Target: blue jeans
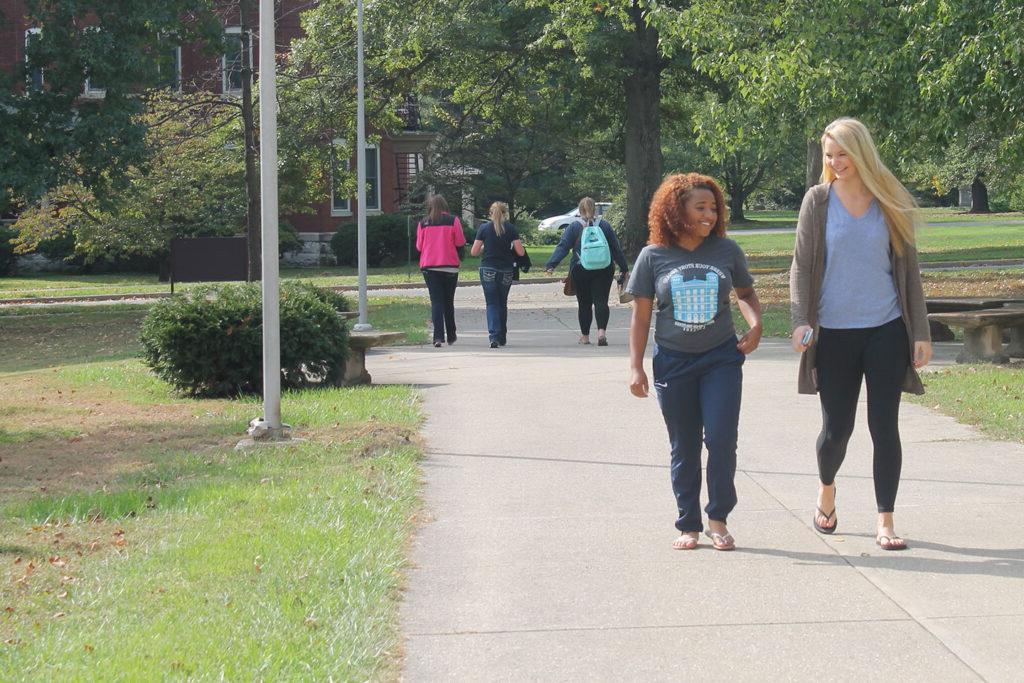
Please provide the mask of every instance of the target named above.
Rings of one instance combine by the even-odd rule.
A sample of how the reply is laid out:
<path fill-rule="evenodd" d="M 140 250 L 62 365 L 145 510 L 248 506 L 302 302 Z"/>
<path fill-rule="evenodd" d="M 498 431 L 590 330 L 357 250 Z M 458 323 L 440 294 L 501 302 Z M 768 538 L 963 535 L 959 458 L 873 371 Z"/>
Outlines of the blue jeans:
<path fill-rule="evenodd" d="M 422 270 L 428 290 L 431 306 L 431 315 L 433 327 L 433 341 L 444 343 L 446 336 L 449 343 L 453 343 L 457 339 L 456 330 L 454 301 L 458 280 L 458 273 L 453 273 L 429 270 Z"/>
<path fill-rule="evenodd" d="M 705 510 L 710 519 L 724 522 L 737 503 L 735 486 L 736 454 L 742 383 L 742 367 L 745 357 L 736 347 L 736 340 L 731 337 L 726 342 L 708 351 L 700 353 L 684 353 L 656 347 L 653 360 L 654 385 L 668 432 L 671 448 L 671 482 L 679 513 L 675 525 L 679 531 L 703 531 L 700 507 L 702 438 L 708 449 L 707 476 L 709 502 Z"/>
<path fill-rule="evenodd" d="M 489 341 L 503 345 L 507 344 L 507 320 L 508 314 L 507 301 L 513 278 L 513 269 L 503 270 L 487 267 L 481 267 L 479 272 L 486 303 L 486 313 Z"/>

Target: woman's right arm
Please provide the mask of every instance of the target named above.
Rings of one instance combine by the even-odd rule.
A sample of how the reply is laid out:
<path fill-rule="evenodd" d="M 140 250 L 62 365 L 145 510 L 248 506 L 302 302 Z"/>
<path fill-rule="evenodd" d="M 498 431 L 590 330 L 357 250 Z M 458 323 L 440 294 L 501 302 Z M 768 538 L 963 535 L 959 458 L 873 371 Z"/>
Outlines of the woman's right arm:
<path fill-rule="evenodd" d="M 653 308 L 653 299 L 639 297 L 635 297 L 632 303 L 632 312 L 629 336 L 630 358 L 630 391 L 634 396 L 642 398 L 649 395 L 649 386 L 648 379 L 643 366 L 645 352 L 649 334 Z"/>
<path fill-rule="evenodd" d="M 814 256 L 812 218 L 813 210 L 810 190 L 803 198 L 797 225 L 793 259 L 790 270 L 790 305 L 793 330 L 791 340 L 794 351 L 801 352 L 807 349 L 810 344 L 803 344 L 802 339 L 807 330 L 811 329 L 809 322 L 809 311 L 810 303 L 807 299 L 810 287 L 811 263 Z"/>
<path fill-rule="evenodd" d="M 472 256 L 478 256 L 481 252 L 485 243 L 481 239 L 476 239 L 473 243 L 470 252 Z"/>
<path fill-rule="evenodd" d="M 576 223 L 575 222 L 565 228 L 558 244 L 545 265 L 545 270 L 548 272 L 552 271 L 570 251 L 576 239 L 573 235 Z"/>
<path fill-rule="evenodd" d="M 416 241 L 416 247 L 417 251 L 422 252 L 423 250 L 423 233 L 422 224 L 418 222 L 417 226 Z"/>

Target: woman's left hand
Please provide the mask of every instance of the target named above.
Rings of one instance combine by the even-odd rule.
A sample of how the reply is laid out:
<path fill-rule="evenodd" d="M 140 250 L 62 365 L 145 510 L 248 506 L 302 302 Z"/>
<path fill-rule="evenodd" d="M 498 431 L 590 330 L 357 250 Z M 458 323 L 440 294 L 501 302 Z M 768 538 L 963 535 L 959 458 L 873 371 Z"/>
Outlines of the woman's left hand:
<path fill-rule="evenodd" d="M 929 342 L 919 342 L 914 343 L 914 355 L 913 364 L 915 368 L 920 368 L 928 365 L 931 359 L 933 351 L 932 344 Z"/>
<path fill-rule="evenodd" d="M 737 349 L 745 354 L 749 354 L 758 348 L 763 331 L 761 325 L 753 326 L 746 334 L 741 337 L 737 344 Z"/>

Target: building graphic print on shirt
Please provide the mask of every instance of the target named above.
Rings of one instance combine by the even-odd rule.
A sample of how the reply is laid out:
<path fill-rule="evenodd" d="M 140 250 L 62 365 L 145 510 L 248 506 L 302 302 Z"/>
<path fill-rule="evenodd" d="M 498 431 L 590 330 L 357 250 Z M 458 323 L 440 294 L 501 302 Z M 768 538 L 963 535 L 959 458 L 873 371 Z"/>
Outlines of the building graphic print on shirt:
<path fill-rule="evenodd" d="M 724 275 L 721 270 L 709 265 L 691 263 L 673 270 L 669 278 L 673 316 L 676 326 L 689 331 L 705 330 L 715 319 L 719 308 L 719 284 Z M 688 278 L 685 271 L 690 271 Z"/>

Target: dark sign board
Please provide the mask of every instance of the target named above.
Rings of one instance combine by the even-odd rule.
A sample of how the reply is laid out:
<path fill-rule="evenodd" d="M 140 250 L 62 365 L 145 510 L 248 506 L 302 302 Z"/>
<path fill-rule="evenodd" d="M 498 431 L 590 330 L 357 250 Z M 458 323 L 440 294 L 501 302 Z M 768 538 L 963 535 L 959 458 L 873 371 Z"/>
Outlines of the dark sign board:
<path fill-rule="evenodd" d="M 243 281 L 247 279 L 248 267 L 247 237 L 202 237 L 200 238 L 176 238 L 171 241 L 170 269 L 171 292 L 175 282 Z"/>

